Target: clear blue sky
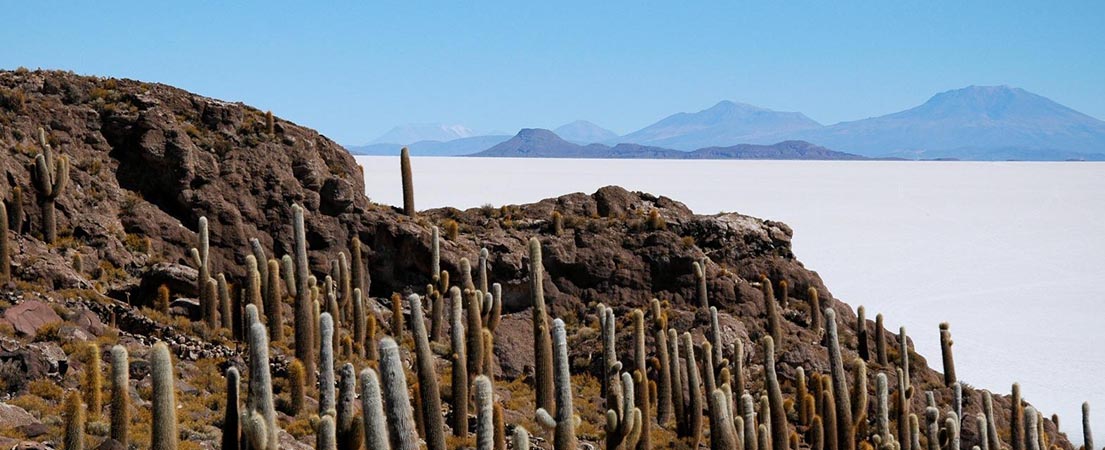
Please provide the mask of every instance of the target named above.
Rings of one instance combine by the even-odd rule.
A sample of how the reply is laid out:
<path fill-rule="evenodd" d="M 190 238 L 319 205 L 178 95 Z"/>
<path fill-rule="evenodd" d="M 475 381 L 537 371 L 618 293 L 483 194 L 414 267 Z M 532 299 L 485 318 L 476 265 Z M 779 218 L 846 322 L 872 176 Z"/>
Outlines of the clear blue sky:
<path fill-rule="evenodd" d="M 976 84 L 1007 84 L 1028 89 L 1098 118 L 1105 117 L 1105 2 L 808 2 L 588 2 L 529 5 L 538 2 L 371 2 L 308 6 L 290 2 L 155 2 L 38 2 L 5 2 L 0 37 L 0 68 L 60 68 L 82 73 L 163 82 L 213 97 L 245 102 L 321 131 L 342 144 L 366 143 L 398 123 L 461 123 L 474 129 L 513 132 L 522 127 L 554 127 L 574 119 L 587 119 L 620 133 L 630 132 L 674 112 L 700 110 L 726 98 L 784 111 L 800 111 L 825 124 L 885 114 L 919 104 L 936 92 Z"/>

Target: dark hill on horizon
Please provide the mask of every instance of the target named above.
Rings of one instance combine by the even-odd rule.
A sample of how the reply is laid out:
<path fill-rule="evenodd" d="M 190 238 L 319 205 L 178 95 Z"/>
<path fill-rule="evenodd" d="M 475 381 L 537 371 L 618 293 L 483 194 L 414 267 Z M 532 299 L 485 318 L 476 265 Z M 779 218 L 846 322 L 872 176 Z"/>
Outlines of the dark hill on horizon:
<path fill-rule="evenodd" d="M 540 129 L 523 129 L 514 137 L 487 150 L 470 155 L 476 157 L 523 157 L 546 158 L 677 159 L 749 159 L 772 160 L 862 160 L 869 159 L 862 156 L 835 151 L 803 141 L 785 141 L 770 145 L 743 144 L 727 147 L 712 147 L 689 151 L 683 151 L 659 147 L 622 143 L 612 147 L 602 144 L 579 145 L 562 139 L 550 130 Z"/>

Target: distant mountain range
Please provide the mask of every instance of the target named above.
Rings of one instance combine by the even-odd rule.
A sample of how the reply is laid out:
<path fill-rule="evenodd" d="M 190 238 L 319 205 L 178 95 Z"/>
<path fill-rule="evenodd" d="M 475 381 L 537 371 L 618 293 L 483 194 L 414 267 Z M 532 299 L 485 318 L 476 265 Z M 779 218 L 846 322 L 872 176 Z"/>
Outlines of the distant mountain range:
<path fill-rule="evenodd" d="M 614 158 L 637 159 L 766 159 L 789 160 L 862 160 L 867 158 L 857 155 L 834 151 L 802 141 L 786 141 L 771 145 L 742 144 L 726 147 L 712 147 L 689 151 L 684 151 L 659 147 L 626 143 L 618 144 L 612 147 L 602 144 L 579 145 L 562 139 L 554 132 L 543 129 L 523 129 L 514 137 L 487 150 L 471 155 L 478 157 L 532 157 L 555 158 Z"/>
<path fill-rule="evenodd" d="M 699 112 L 674 114 L 641 129 L 622 136 L 587 121 L 576 121 L 546 132 L 555 136 L 559 142 L 524 131 L 513 137 L 503 134 L 475 135 L 464 126 L 414 125 L 398 127 L 367 146 L 349 147 L 350 152 L 365 154 L 397 154 L 402 143 L 407 143 L 414 155 L 466 155 L 476 153 L 486 156 L 507 150 L 499 145 L 514 141 L 516 149 L 524 149 L 532 156 L 587 155 L 606 152 L 606 157 L 649 157 L 640 154 L 667 155 L 667 151 L 686 151 L 705 156 L 711 148 L 731 149 L 740 144 L 756 144 L 765 148 L 774 148 L 788 141 L 803 141 L 823 150 L 844 155 L 880 158 L 994 160 L 1105 160 L 1105 122 L 1022 89 L 1005 86 L 972 86 L 936 94 L 922 105 L 899 112 L 877 117 L 825 126 L 798 112 L 781 112 L 726 100 Z M 546 144 L 548 148 L 518 147 L 516 140 L 524 134 Z M 739 154 L 748 156 L 750 149 L 746 148 Z M 585 144 L 601 144 L 604 150 Z"/>

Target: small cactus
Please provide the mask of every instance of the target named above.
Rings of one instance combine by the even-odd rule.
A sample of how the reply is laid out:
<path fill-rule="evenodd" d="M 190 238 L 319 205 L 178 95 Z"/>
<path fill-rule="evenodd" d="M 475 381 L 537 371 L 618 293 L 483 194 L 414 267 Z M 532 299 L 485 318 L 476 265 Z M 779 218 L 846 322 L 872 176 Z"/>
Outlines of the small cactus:
<path fill-rule="evenodd" d="M 606 423 L 605 427 L 606 437 L 606 448 L 613 450 L 632 450 L 638 445 L 641 434 L 641 425 L 646 419 L 634 401 L 635 395 L 635 383 L 632 377 L 627 373 L 623 373 L 618 378 L 621 382 L 612 382 L 610 388 L 610 394 L 607 399 Z"/>
<path fill-rule="evenodd" d="M 469 380 L 469 384 L 473 383 L 475 378 L 483 372 L 484 354 L 484 346 L 482 340 L 481 294 L 470 290 L 465 292 L 467 299 L 467 322 L 466 326 L 467 336 L 468 366 L 467 368 Z"/>
<path fill-rule="evenodd" d="M 815 287 L 811 286 L 807 290 L 807 296 L 809 304 L 811 317 L 810 324 L 812 329 L 815 333 L 820 334 L 824 327 L 824 322 L 822 313 L 823 308 L 820 301 L 818 291 Z"/>
<path fill-rule="evenodd" d="M 870 355 L 869 340 L 865 310 L 864 306 L 860 305 L 857 309 L 856 333 L 858 342 L 857 349 L 860 358 L 861 358 L 865 361 L 870 361 Z"/>
<path fill-rule="evenodd" d="M 903 325 L 899 330 L 899 355 L 900 360 L 899 365 L 905 381 L 906 388 L 911 389 L 909 359 L 908 337 L 906 332 L 906 328 Z"/>
<path fill-rule="evenodd" d="M 414 217 L 416 213 L 414 202 L 414 194 L 412 170 L 411 166 L 410 155 L 408 148 L 402 147 L 400 156 L 401 162 L 401 170 L 403 201 L 403 208 L 404 214 L 410 217 Z"/>
<path fill-rule="evenodd" d="M 126 448 L 129 441 L 130 402 L 129 385 L 129 359 L 127 349 L 121 345 L 115 345 L 111 350 L 111 398 L 110 437 Z"/>
<path fill-rule="evenodd" d="M 248 330 L 249 354 L 249 383 L 244 425 L 244 431 L 250 441 L 250 447 L 256 449 L 275 450 L 278 446 L 278 431 L 274 402 L 269 354 L 269 341 L 265 327 L 258 319 L 259 315 L 255 305 L 247 305 L 246 310 L 249 326 Z"/>
<path fill-rule="evenodd" d="M 440 232 L 439 227 L 433 226 L 431 229 L 431 277 L 437 280 L 441 272 L 440 261 Z"/>
<path fill-rule="evenodd" d="M 337 441 L 343 450 L 359 450 L 362 444 L 363 432 L 356 418 L 355 400 L 356 392 L 356 375 L 352 363 L 345 363 L 340 370 L 339 397 L 335 419 Z"/>
<path fill-rule="evenodd" d="M 530 450 L 529 435 L 527 430 L 518 424 L 514 429 L 511 442 L 514 450 Z"/>
<path fill-rule="evenodd" d="M 682 339 L 685 354 L 687 379 L 685 382 L 689 393 L 688 401 L 684 412 L 688 415 L 688 420 L 683 434 L 691 438 L 691 448 L 696 448 L 701 440 L 703 412 L 703 398 L 700 383 L 700 374 L 698 365 L 696 361 L 692 339 L 690 332 L 684 332 Z"/>
<path fill-rule="evenodd" d="M 989 441 L 988 437 L 989 433 L 987 419 L 983 414 L 976 415 L 976 427 L 979 437 L 979 445 L 975 446 L 980 450 L 989 450 Z"/>
<path fill-rule="evenodd" d="M 365 450 L 390 450 L 387 425 L 384 413 L 380 386 L 377 374 L 373 369 L 363 369 L 360 374 L 362 389 L 362 405 L 364 437 Z"/>
<path fill-rule="evenodd" d="M 826 384 L 827 389 L 823 389 L 821 393 L 821 410 L 823 414 L 824 428 L 823 427 L 824 437 L 824 442 L 827 450 L 840 450 L 840 442 L 838 434 L 840 426 L 837 423 L 837 407 L 835 397 L 832 391 L 831 384 Z"/>
<path fill-rule="evenodd" d="M 65 411 L 65 432 L 63 446 L 63 450 L 84 450 L 85 446 L 85 415 L 84 406 L 81 400 L 81 395 L 77 392 L 71 392 L 66 398 L 64 407 Z"/>
<path fill-rule="evenodd" d="M 335 420 L 332 415 L 322 415 L 318 424 L 317 439 L 317 450 L 338 450 L 337 444 L 338 440 Z"/>
<path fill-rule="evenodd" d="M 157 288 L 157 296 L 155 300 L 155 309 L 165 315 L 169 315 L 170 295 L 170 291 L 166 285 L 162 284 Z"/>
<path fill-rule="evenodd" d="M 475 290 L 476 288 L 472 277 L 470 261 L 466 257 L 462 257 L 459 262 L 461 279 L 461 288 L 468 290 Z"/>
<path fill-rule="evenodd" d="M 706 309 L 709 307 L 706 277 L 706 268 L 698 261 L 694 261 L 692 265 L 696 281 L 696 296 L 699 308 Z"/>
<path fill-rule="evenodd" d="M 552 332 L 553 350 L 556 362 L 554 375 L 556 408 L 555 415 L 540 407 L 536 410 L 537 422 L 543 426 L 554 431 L 554 450 L 574 450 L 578 448 L 578 442 L 575 431 L 579 417 L 574 415 L 574 409 L 572 405 L 572 395 L 565 324 L 560 318 L 554 320 Z"/>
<path fill-rule="evenodd" d="M 956 377 L 952 349 L 953 341 L 950 333 L 949 324 L 945 322 L 940 324 L 940 339 L 943 364 L 945 385 L 949 387 L 956 383 Z"/>
<path fill-rule="evenodd" d="M 304 366 L 298 359 L 293 359 L 289 365 L 287 371 L 290 401 L 288 414 L 292 416 L 297 416 L 303 411 L 306 398 L 306 376 Z"/>
<path fill-rule="evenodd" d="M 366 353 L 365 350 L 367 345 L 366 336 L 368 318 L 366 313 L 364 301 L 361 290 L 357 288 L 353 290 L 353 336 L 355 352 L 364 359 Z"/>
<path fill-rule="evenodd" d="M 215 313 L 210 306 L 212 304 L 208 287 L 208 282 L 210 275 L 209 255 L 210 251 L 208 219 L 205 217 L 200 217 L 198 223 L 198 229 L 197 236 L 198 238 L 197 247 L 191 249 L 191 255 L 193 259 L 193 263 L 197 270 L 197 275 L 195 287 L 198 297 L 202 319 L 207 322 L 210 315 Z"/>
<path fill-rule="evenodd" d="M 225 275 L 221 273 L 216 276 L 216 282 L 218 293 L 218 301 L 220 313 L 220 324 L 224 329 L 233 330 L 234 326 L 234 317 L 232 313 L 232 302 L 230 296 L 229 287 Z"/>
<path fill-rule="evenodd" d="M 153 384 L 152 409 L 152 424 L 151 429 L 152 439 L 151 450 L 177 450 L 178 440 L 174 378 L 172 361 L 168 346 L 163 342 L 159 342 L 152 348 L 151 365 L 151 371 Z"/>
<path fill-rule="evenodd" d="M 404 324 L 402 297 L 399 293 L 394 293 L 391 297 L 391 333 L 393 338 L 402 340 Z"/>
<path fill-rule="evenodd" d="M 939 431 L 939 410 L 933 406 L 928 406 L 925 410 L 926 434 L 928 450 L 940 450 Z"/>
<path fill-rule="evenodd" d="M 265 310 L 268 315 L 268 324 L 270 340 L 273 342 L 279 342 L 283 340 L 283 310 L 284 296 L 281 287 L 282 283 L 280 275 L 280 262 L 274 259 L 267 261 L 267 268 L 261 275 L 263 276 L 267 274 L 267 280 L 264 284 L 265 290 L 265 300 L 264 298 Z"/>
<path fill-rule="evenodd" d="M 562 234 L 564 226 L 563 221 L 563 215 L 558 211 L 554 211 L 551 213 L 552 233 L 558 236 Z"/>
<path fill-rule="evenodd" d="M 392 450 L 418 450 L 418 438 L 404 371 L 397 343 L 389 337 L 384 337 L 379 343 L 380 365 L 380 372 L 386 409 L 386 416 Z"/>
<path fill-rule="evenodd" d="M 876 356 L 878 364 L 882 366 L 886 366 L 889 364 L 886 344 L 886 339 L 884 325 L 884 319 L 882 314 L 878 313 L 876 316 L 875 326 Z"/>
<path fill-rule="evenodd" d="M 486 248 L 481 248 L 479 255 L 477 271 L 478 281 L 478 290 L 485 293 L 489 292 L 488 269 L 488 263 L 489 253 Z"/>
<path fill-rule="evenodd" d="M 271 111 L 266 111 L 265 118 L 267 134 L 271 137 L 275 136 L 275 122 L 274 117 Z"/>

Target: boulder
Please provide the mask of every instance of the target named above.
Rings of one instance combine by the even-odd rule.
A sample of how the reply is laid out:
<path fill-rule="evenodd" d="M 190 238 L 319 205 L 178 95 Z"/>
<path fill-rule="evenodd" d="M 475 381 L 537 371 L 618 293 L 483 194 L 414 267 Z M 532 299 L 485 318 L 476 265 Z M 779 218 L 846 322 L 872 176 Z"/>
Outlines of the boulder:
<path fill-rule="evenodd" d="M 54 324 L 62 322 L 62 318 L 47 304 L 37 300 L 28 300 L 4 310 L 3 320 L 10 324 L 20 334 L 32 337 L 36 335 L 38 331 L 47 325 Z"/>

